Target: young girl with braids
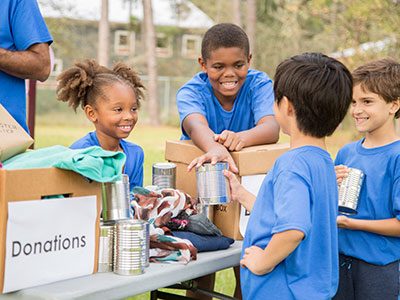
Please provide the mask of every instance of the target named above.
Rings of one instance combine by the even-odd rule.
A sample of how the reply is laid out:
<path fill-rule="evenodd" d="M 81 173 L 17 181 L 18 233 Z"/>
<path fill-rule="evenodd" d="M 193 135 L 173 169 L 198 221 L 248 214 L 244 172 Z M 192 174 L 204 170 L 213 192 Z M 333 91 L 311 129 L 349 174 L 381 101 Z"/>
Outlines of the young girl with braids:
<path fill-rule="evenodd" d="M 116 63 L 112 70 L 100 65 L 94 60 L 88 59 L 78 63 L 63 72 L 58 76 L 57 99 L 66 102 L 76 111 L 77 107 L 81 106 L 87 117 L 94 125 L 96 130 L 78 140 L 71 145 L 71 149 L 80 149 L 92 146 L 99 146 L 106 150 L 124 152 L 127 157 L 123 172 L 129 176 L 130 188 L 143 185 L 143 170 L 144 154 L 141 147 L 125 140 L 133 129 L 138 119 L 138 109 L 143 96 L 144 87 L 139 77 L 135 71 L 123 63 Z"/>

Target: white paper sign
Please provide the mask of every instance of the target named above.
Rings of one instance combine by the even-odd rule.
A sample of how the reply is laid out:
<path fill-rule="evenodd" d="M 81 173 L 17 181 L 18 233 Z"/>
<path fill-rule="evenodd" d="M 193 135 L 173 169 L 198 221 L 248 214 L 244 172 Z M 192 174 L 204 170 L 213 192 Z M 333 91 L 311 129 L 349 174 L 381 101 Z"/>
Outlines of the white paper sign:
<path fill-rule="evenodd" d="M 262 183 L 266 175 L 267 174 L 261 174 L 257 175 L 252 175 L 242 176 L 241 179 L 241 184 L 249 191 L 253 194 L 257 196 L 258 193 Z M 250 214 L 242 205 L 241 207 L 240 216 L 239 229 L 242 236 L 244 237 L 250 215 Z"/>
<path fill-rule="evenodd" d="M 8 202 L 8 219 L 7 226 L 5 272 L 4 277 L 4 292 L 8 292 L 70 278 L 91 274 L 94 268 L 96 220 L 96 196 L 13 202 Z"/>

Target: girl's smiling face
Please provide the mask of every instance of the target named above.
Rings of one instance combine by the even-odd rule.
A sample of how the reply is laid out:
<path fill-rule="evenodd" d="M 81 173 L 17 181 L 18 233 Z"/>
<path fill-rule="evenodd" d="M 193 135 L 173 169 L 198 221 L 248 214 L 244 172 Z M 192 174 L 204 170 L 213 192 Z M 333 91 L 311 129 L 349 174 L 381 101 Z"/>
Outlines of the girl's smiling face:
<path fill-rule="evenodd" d="M 116 140 L 127 138 L 137 122 L 138 118 L 138 108 L 136 96 L 132 88 L 125 84 L 117 83 L 103 89 L 103 97 L 97 99 L 93 108 L 93 113 L 89 117 L 94 124 L 98 133 L 111 139 Z"/>

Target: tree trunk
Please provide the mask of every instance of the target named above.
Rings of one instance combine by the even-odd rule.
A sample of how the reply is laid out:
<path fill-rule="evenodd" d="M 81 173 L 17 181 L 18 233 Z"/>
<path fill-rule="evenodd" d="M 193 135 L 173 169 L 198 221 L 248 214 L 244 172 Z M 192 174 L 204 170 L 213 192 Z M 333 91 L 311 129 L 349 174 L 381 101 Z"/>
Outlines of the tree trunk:
<path fill-rule="evenodd" d="M 98 46 L 98 61 L 100 65 L 108 66 L 109 62 L 109 46 L 110 42 L 109 35 L 109 28 L 108 11 L 109 3 L 108 5 L 108 0 L 101 0 L 101 15 L 99 23 Z"/>
<path fill-rule="evenodd" d="M 153 22 L 152 1 L 150 0 L 142 0 L 143 6 L 143 11 L 144 33 L 147 64 L 148 76 L 148 110 L 151 125 L 160 125 L 158 99 L 157 75 L 156 52 L 156 43 L 155 30 Z"/>
<path fill-rule="evenodd" d="M 250 52 L 253 53 L 253 57 L 252 62 L 253 66 L 255 63 L 255 40 L 256 24 L 257 20 L 256 13 L 256 4 L 257 6 L 256 0 L 247 0 L 247 18 L 246 31 L 249 38 L 250 46 Z"/>
<path fill-rule="evenodd" d="M 242 26 L 241 17 L 241 0 L 234 0 L 232 1 L 233 3 L 232 7 L 233 11 L 233 23 L 239 26 Z"/>

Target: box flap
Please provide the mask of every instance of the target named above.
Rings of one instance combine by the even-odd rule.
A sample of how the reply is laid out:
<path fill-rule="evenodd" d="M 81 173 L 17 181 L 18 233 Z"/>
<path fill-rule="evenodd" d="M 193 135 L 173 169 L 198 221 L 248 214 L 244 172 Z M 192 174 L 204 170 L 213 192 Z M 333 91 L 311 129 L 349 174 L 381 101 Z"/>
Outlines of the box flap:
<path fill-rule="evenodd" d="M 289 150 L 289 143 L 279 143 L 277 144 L 258 145 L 245 148 L 240 151 L 230 152 L 233 158 L 238 167 L 240 176 L 256 174 L 264 174 L 271 168 L 277 157 Z M 188 164 L 195 158 L 205 153 L 199 149 L 190 141 L 167 141 L 166 144 L 165 159 L 169 161 Z"/>
<path fill-rule="evenodd" d="M 188 164 L 195 158 L 205 153 L 195 146 L 192 141 L 187 140 L 183 141 L 174 141 L 168 140 L 166 142 L 165 159 L 169 161 L 178 162 Z"/>
<path fill-rule="evenodd" d="M 275 144 L 261 145 L 249 147 L 245 148 L 240 151 L 236 152 L 232 152 L 231 154 L 239 170 L 239 176 L 259 174 L 265 174 L 273 165 L 276 159 L 290 148 L 288 143 L 283 144 Z"/>

